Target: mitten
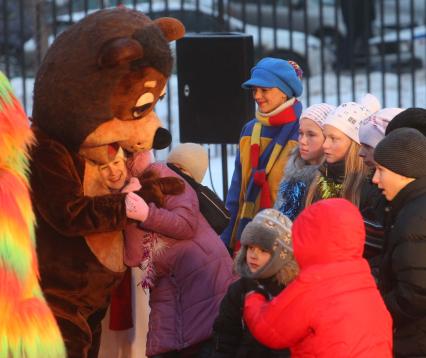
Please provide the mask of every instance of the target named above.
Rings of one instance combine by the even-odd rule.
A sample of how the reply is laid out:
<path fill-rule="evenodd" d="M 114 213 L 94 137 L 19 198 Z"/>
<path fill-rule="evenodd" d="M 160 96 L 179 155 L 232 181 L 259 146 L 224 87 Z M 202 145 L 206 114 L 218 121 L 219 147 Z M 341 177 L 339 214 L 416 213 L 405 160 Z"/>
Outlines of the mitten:
<path fill-rule="evenodd" d="M 134 177 L 133 177 L 131 178 L 130 178 L 129 182 L 126 186 L 122 188 L 121 192 L 124 193 L 134 192 L 139 190 L 141 189 L 141 185 L 138 178 Z"/>
<path fill-rule="evenodd" d="M 126 195 L 125 201 L 126 209 L 126 214 L 128 218 L 133 219 L 139 221 L 145 221 L 148 216 L 149 212 L 149 208 L 147 204 L 144 199 L 132 192 L 131 192 Z"/>

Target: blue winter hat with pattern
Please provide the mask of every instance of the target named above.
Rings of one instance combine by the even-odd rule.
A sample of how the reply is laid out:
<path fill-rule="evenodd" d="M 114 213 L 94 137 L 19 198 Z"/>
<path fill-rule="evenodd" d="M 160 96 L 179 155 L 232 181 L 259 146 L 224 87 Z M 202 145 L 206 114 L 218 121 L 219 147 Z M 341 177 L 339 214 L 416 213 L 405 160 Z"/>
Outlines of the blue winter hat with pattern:
<path fill-rule="evenodd" d="M 242 88 L 246 89 L 250 89 L 251 87 L 278 88 L 290 98 L 293 97 L 299 97 L 302 93 L 303 89 L 303 85 L 301 80 L 302 72 L 300 68 L 296 63 L 276 58 L 266 57 L 259 61 L 251 70 L 251 78 L 242 84 Z"/>

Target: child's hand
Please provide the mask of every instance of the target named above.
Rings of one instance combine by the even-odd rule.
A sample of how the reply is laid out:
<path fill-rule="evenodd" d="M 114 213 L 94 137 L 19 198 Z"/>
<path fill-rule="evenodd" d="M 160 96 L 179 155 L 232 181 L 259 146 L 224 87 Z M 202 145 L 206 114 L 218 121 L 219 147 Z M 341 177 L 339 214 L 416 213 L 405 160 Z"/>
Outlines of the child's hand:
<path fill-rule="evenodd" d="M 128 184 L 120 191 L 123 193 L 127 193 L 137 191 L 141 189 L 141 185 L 139 179 L 134 177 L 131 177 Z"/>
<path fill-rule="evenodd" d="M 149 212 L 149 207 L 145 201 L 145 200 L 140 197 L 132 192 L 131 192 L 126 195 L 125 201 L 126 209 L 126 214 L 128 218 L 133 219 L 139 221 L 145 221 L 148 216 Z"/>
<path fill-rule="evenodd" d="M 259 284 L 257 284 L 255 288 L 251 291 L 246 294 L 246 298 L 249 294 L 254 293 L 258 293 L 264 296 L 267 301 L 273 300 L 271 299 L 273 298 L 272 296 L 263 285 Z"/>

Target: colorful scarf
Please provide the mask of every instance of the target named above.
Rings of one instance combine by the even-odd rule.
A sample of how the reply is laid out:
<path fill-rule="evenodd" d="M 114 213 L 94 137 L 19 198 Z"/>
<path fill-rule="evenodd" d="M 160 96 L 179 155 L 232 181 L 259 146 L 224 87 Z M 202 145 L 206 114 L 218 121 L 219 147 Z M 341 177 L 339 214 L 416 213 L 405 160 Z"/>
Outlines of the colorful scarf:
<path fill-rule="evenodd" d="M 285 103 L 285 108 L 277 113 L 275 111 L 268 117 L 261 114 L 257 113 L 258 122 L 256 122 L 253 128 L 250 145 L 250 155 L 252 171 L 252 178 L 249 182 L 247 193 L 247 201 L 255 201 L 258 193 L 260 190 L 260 209 L 269 208 L 272 206 L 270 190 L 267 180 L 268 175 L 280 154 L 284 145 L 298 127 L 298 122 L 297 120 L 300 116 L 302 105 L 294 98 Z M 260 139 L 263 125 L 268 126 L 282 126 L 280 133 L 274 138 L 264 151 L 260 156 Z M 256 195 L 253 200 L 252 191 Z M 286 126 L 285 124 L 289 124 L 293 122 L 293 125 Z M 257 188 L 253 189 L 253 183 Z"/>

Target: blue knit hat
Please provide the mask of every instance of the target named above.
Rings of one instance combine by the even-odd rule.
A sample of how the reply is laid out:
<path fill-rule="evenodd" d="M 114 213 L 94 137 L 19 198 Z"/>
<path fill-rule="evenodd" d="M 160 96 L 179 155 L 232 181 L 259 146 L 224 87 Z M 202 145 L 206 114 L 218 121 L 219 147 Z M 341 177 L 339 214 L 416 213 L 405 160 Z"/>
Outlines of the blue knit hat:
<path fill-rule="evenodd" d="M 259 61 L 251 70 L 251 78 L 242 84 L 242 88 L 246 89 L 250 89 L 251 87 L 278 88 L 290 98 L 293 97 L 298 97 L 302 94 L 303 86 L 301 79 L 301 74 L 302 72 L 300 68 L 296 63 L 294 66 L 287 61 L 281 59 L 266 57 Z"/>

